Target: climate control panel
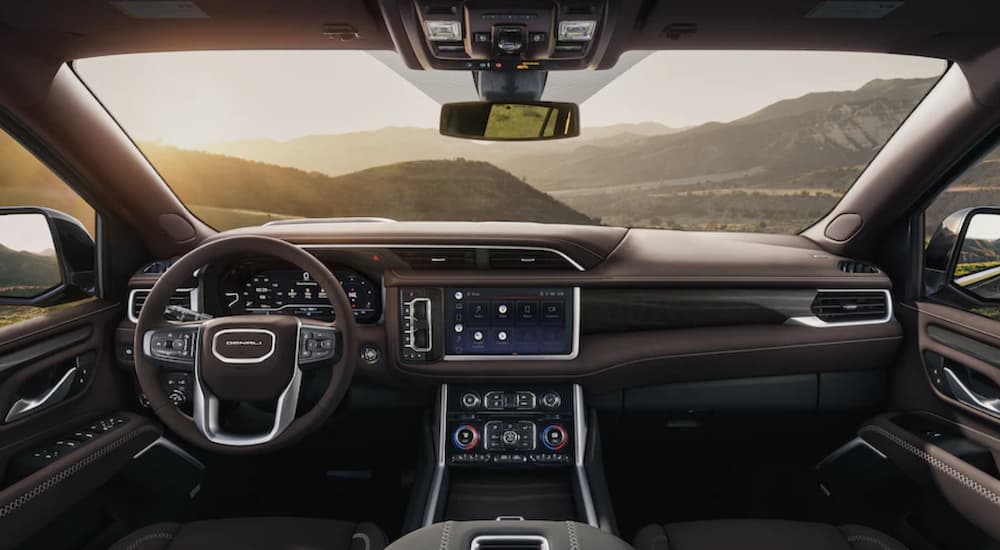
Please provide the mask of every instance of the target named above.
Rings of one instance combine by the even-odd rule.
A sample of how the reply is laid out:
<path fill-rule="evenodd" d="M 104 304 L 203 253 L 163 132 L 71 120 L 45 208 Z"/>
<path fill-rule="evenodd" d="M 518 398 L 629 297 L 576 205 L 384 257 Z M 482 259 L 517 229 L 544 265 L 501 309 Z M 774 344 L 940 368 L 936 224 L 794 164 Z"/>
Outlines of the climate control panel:
<path fill-rule="evenodd" d="M 519 387 L 453 385 L 448 387 L 447 406 L 445 424 L 447 438 L 446 453 L 448 463 L 457 466 L 504 467 L 560 466 L 574 464 L 574 401 L 572 385 Z"/>

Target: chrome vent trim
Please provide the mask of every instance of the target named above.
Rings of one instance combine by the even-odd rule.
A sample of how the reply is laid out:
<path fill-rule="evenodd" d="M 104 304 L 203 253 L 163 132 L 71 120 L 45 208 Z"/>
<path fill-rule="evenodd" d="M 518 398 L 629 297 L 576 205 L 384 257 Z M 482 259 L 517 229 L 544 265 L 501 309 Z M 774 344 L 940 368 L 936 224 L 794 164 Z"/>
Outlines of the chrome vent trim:
<path fill-rule="evenodd" d="M 141 289 L 132 289 L 129 294 L 127 304 L 127 311 L 128 319 L 133 323 L 137 323 L 139 314 L 143 305 L 151 290 L 147 288 Z M 172 295 L 168 305 L 178 305 L 190 309 L 194 311 L 198 311 L 197 297 L 197 289 L 191 288 L 178 288 Z"/>
<path fill-rule="evenodd" d="M 892 297 L 890 291 L 885 289 L 818 289 L 811 305 L 812 315 L 793 317 L 787 320 L 786 324 L 821 328 L 872 325 L 888 323 L 894 319 Z"/>

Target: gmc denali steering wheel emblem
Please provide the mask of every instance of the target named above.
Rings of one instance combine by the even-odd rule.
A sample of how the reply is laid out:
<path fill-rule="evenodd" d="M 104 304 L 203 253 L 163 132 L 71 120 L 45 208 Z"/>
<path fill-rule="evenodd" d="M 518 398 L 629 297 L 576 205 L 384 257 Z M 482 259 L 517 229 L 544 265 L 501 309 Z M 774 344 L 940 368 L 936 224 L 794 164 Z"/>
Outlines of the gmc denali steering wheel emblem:
<path fill-rule="evenodd" d="M 215 358 L 224 363 L 233 364 L 248 364 L 264 362 L 274 354 L 276 336 L 272 331 L 264 329 L 227 329 L 216 332 L 212 339 L 212 352 Z"/>

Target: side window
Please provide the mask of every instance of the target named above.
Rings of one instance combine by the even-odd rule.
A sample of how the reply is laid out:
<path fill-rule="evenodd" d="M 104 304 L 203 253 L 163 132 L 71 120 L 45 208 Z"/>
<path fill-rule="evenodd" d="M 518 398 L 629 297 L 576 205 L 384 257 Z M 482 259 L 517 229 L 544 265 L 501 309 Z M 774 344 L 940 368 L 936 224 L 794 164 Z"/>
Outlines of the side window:
<path fill-rule="evenodd" d="M 968 169 L 945 190 L 925 212 L 925 261 L 923 283 L 926 298 L 995 319 L 1000 319 L 1000 147 L 997 147 Z"/>
<path fill-rule="evenodd" d="M 18 142 L 0 130 L 0 327 L 30 319 L 51 310 L 88 299 L 95 294 L 96 282 L 94 243 L 96 216 L 94 209 Z"/>

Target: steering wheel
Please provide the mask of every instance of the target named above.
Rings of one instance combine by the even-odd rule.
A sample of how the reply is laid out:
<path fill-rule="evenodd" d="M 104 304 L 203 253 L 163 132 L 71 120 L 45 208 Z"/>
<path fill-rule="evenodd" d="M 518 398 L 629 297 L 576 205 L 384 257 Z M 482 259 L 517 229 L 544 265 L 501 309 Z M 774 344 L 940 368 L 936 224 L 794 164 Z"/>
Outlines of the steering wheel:
<path fill-rule="evenodd" d="M 232 454 L 265 452 L 288 445 L 315 429 L 334 412 L 349 387 L 358 354 L 358 337 L 350 301 L 333 273 L 312 255 L 282 240 L 258 236 L 234 236 L 208 242 L 180 258 L 156 282 L 143 305 L 135 329 L 135 365 L 138 381 L 154 413 L 181 438 L 206 450 Z M 308 273 L 327 294 L 337 314 L 333 324 L 283 315 L 239 315 L 192 322 L 168 322 L 162 317 L 171 295 L 198 270 L 222 259 L 266 256 L 288 262 Z M 273 421 L 267 431 L 248 433 L 228 427 L 220 403 L 274 403 Z M 165 368 L 189 372 L 193 381 L 193 418 L 187 416 L 171 402 L 161 382 L 161 370 Z M 311 369 L 332 368 L 328 385 L 319 400 L 308 412 L 296 418 L 303 373 Z"/>

